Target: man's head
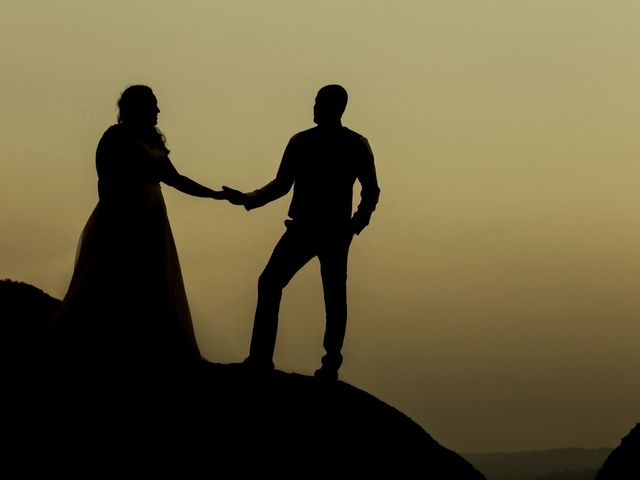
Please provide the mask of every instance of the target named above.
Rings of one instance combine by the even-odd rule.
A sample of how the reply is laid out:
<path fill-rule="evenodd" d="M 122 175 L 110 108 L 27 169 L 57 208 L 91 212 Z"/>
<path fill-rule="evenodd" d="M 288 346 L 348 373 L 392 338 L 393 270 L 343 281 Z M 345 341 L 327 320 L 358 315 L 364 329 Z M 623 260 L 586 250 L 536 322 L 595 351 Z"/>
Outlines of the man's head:
<path fill-rule="evenodd" d="M 315 99 L 314 110 L 314 122 L 319 125 L 333 125 L 341 123 L 341 117 L 345 110 L 348 100 L 348 96 L 347 92 L 342 86 L 335 84 L 331 84 L 323 87 L 319 90 Z"/>

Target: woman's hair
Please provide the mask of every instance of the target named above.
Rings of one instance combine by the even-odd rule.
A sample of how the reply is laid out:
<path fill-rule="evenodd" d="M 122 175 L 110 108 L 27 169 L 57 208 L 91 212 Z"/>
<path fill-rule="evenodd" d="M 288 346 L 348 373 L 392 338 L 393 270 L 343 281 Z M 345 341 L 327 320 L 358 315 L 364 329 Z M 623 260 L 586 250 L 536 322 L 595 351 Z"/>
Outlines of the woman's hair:
<path fill-rule="evenodd" d="M 119 111 L 117 119 L 119 124 L 136 124 L 138 119 L 146 112 L 150 111 L 151 105 L 155 106 L 157 102 L 155 95 L 149 86 L 136 84 L 128 87 L 122 92 L 117 103 Z M 165 144 L 166 139 L 163 133 L 155 126 L 151 126 L 143 132 L 144 139 L 155 146 L 164 148 L 168 152 Z"/>
<path fill-rule="evenodd" d="M 141 112 L 151 104 L 156 102 L 156 98 L 151 88 L 145 85 L 133 85 L 126 88 L 122 93 L 117 103 L 119 108 L 118 123 L 123 123 L 139 117 Z"/>

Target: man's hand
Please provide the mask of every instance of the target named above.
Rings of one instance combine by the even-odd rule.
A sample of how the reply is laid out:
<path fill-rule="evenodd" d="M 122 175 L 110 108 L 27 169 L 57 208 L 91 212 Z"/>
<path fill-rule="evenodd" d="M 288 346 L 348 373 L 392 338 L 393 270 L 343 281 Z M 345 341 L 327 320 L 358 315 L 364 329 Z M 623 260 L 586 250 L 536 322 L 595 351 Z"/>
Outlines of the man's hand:
<path fill-rule="evenodd" d="M 222 186 L 222 192 L 223 198 L 227 200 L 231 203 L 235 205 L 245 205 L 247 198 L 245 194 L 237 190 L 230 188 L 226 186 Z"/>
<path fill-rule="evenodd" d="M 360 212 L 356 212 L 353 216 L 351 220 L 351 229 L 354 234 L 359 235 L 362 231 L 369 223 L 371 215 L 364 213 Z"/>

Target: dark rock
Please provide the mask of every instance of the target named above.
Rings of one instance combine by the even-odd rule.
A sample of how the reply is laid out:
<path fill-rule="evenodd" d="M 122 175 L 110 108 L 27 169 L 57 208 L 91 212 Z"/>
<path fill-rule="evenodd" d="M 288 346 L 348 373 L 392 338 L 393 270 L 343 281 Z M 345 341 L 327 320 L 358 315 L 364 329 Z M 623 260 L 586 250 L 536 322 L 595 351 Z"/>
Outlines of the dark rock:
<path fill-rule="evenodd" d="M 47 328 L 48 323 L 62 302 L 50 296 L 36 287 L 29 284 L 5 279 L 0 281 L 0 328 L 2 332 L 0 348 L 5 365 L 10 365 L 15 369 L 35 361 L 39 361 L 38 357 L 46 340 Z"/>
<path fill-rule="evenodd" d="M 458 454 L 443 447 L 411 419 L 396 409 L 360 389 L 343 382 L 324 381 L 313 377 L 276 371 L 256 375 L 239 364 L 226 365 L 204 361 L 189 367 L 172 368 L 156 363 L 129 365 L 125 368 L 110 368 L 89 358 L 79 358 L 70 368 L 41 357 L 37 368 L 15 369 L 11 386 L 6 384 L 4 433 L 6 458 L 18 462 L 22 476 L 46 472 L 91 477 L 105 474 L 178 476 L 184 478 L 206 476 L 228 478 L 253 474 L 291 478 L 306 478 L 321 475 L 342 478 L 347 475 L 405 478 L 480 480 L 485 477 Z M 42 296 L 42 305 L 12 317 L 32 324 L 29 328 L 16 328 L 14 332 L 33 332 L 43 328 L 54 309 L 51 301 Z M 35 298 L 38 292 L 21 286 L 18 290 Z"/>
<path fill-rule="evenodd" d="M 596 476 L 596 480 L 635 480 L 640 479 L 640 423 L 637 423 L 635 427 L 622 439 L 619 445 L 611 453 L 607 458 Z"/>

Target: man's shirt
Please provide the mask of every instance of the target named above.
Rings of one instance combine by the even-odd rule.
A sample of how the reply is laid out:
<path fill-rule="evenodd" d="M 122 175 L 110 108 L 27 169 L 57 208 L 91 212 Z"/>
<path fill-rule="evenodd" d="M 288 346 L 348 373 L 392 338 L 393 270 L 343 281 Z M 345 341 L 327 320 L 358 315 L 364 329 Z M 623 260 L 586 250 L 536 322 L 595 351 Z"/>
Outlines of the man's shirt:
<path fill-rule="evenodd" d="M 291 219 L 302 225 L 323 227 L 328 226 L 338 227 L 349 223 L 352 213 L 353 186 L 357 178 L 361 186 L 361 198 L 357 208 L 357 215 L 361 215 L 368 219 L 376 207 L 380 192 L 377 180 L 373 153 L 366 138 L 344 126 L 330 127 L 318 126 L 298 133 L 291 138 L 285 150 L 275 179 L 263 187 L 248 194 L 247 209 L 257 208 L 285 195 L 293 187 L 293 196 L 288 213 Z"/>

